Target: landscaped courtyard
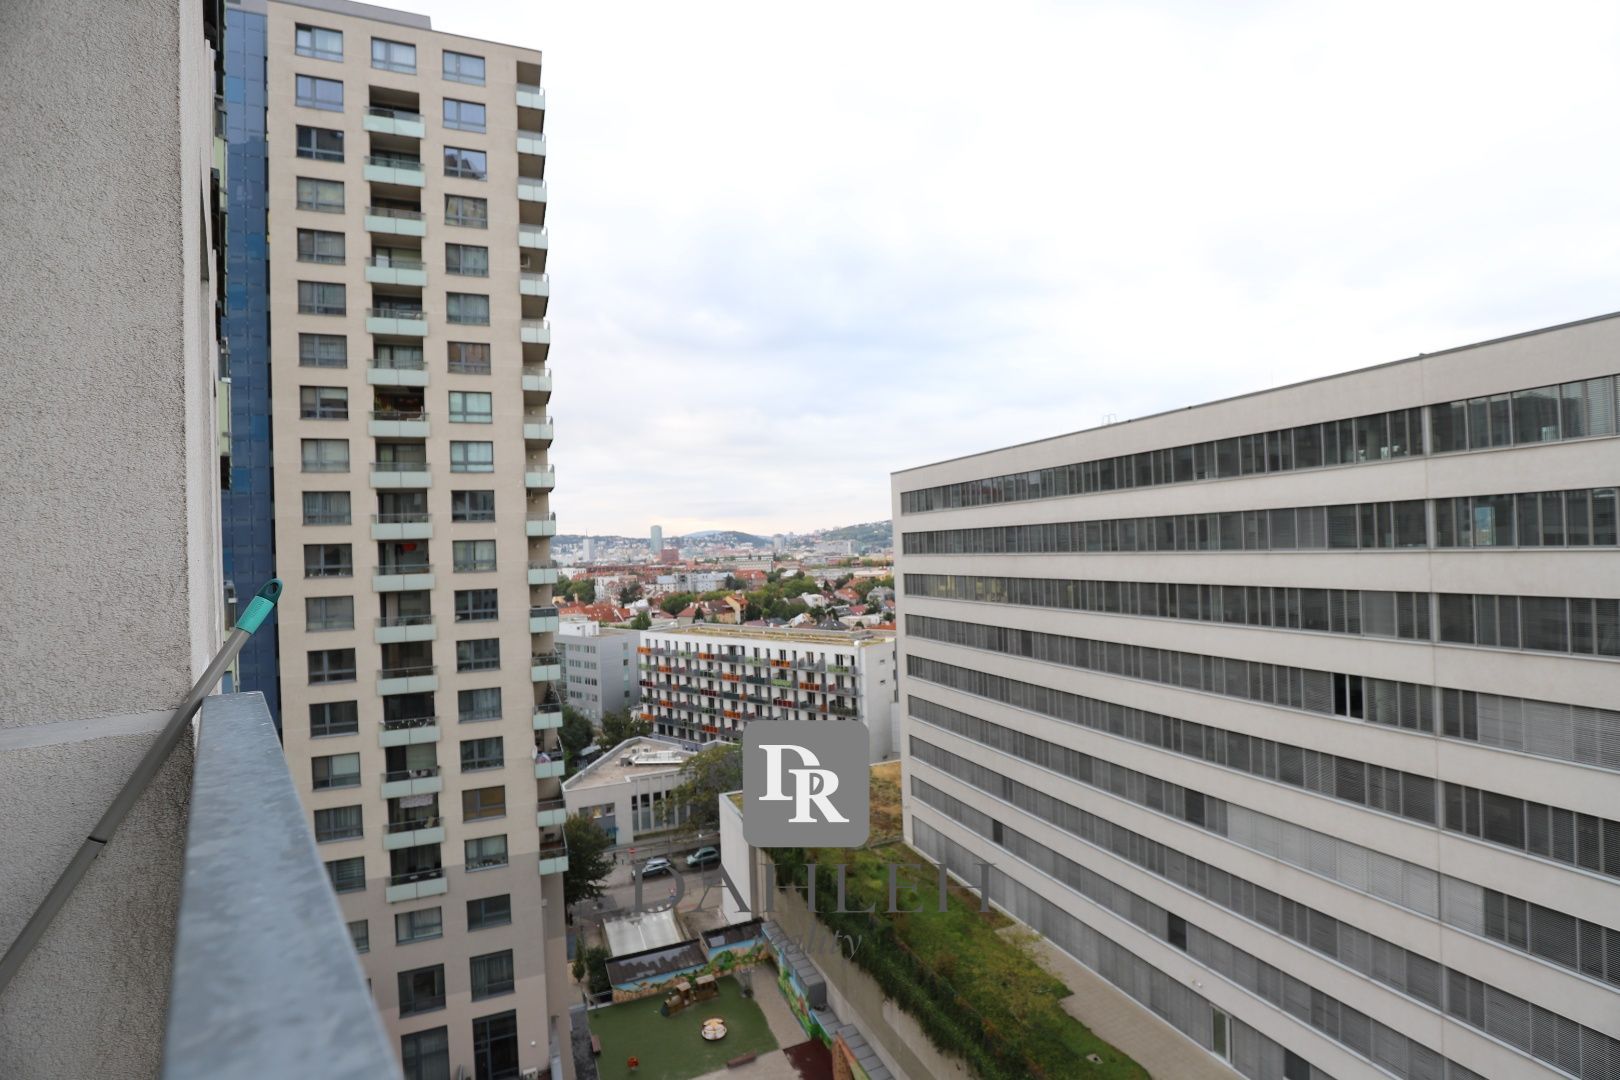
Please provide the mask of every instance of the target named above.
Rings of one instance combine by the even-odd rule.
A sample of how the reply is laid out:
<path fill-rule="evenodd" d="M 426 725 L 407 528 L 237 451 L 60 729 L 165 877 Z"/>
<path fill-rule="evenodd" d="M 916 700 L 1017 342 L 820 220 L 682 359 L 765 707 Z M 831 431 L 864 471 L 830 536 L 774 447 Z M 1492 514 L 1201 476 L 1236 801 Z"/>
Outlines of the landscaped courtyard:
<path fill-rule="evenodd" d="M 602 1052 L 597 1061 L 601 1080 L 685 1080 L 724 1068 L 728 1061 L 751 1052 L 763 1054 L 779 1047 L 757 1002 L 742 996 L 735 977 L 718 979 L 719 996 L 688 1007 L 670 1017 L 660 1015 L 661 995 L 591 1011 L 588 1020 L 591 1031 L 601 1040 Z M 700 1032 L 705 1020 L 714 1017 L 723 1018 L 727 1031 L 725 1037 L 712 1042 L 702 1039 Z M 631 1071 L 626 1063 L 631 1056 L 639 1060 L 639 1067 Z M 764 982 L 766 992 L 777 993 L 773 983 Z M 755 978 L 756 993 L 762 983 Z"/>

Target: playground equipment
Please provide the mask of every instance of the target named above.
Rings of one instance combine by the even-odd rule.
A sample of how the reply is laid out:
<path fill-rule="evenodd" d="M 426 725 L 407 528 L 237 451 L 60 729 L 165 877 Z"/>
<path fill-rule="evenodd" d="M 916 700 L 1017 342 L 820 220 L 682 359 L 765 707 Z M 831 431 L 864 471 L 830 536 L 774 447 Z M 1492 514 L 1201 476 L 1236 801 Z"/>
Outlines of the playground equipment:
<path fill-rule="evenodd" d="M 719 988 L 713 975 L 702 975 L 691 981 L 682 979 L 675 982 L 672 992 L 666 997 L 660 1010 L 661 1015 L 668 1016 L 674 1015 L 690 1005 L 717 997 L 719 993 Z"/>

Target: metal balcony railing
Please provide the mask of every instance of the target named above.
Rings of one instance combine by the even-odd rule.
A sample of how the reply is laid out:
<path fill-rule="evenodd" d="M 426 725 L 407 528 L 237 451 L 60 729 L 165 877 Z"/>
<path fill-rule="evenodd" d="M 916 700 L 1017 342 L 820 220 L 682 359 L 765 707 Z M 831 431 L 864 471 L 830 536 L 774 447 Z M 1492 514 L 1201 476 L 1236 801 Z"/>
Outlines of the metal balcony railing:
<path fill-rule="evenodd" d="M 400 357 L 373 358 L 368 361 L 370 367 L 387 370 L 424 370 L 425 362 L 422 356 Z"/>
<path fill-rule="evenodd" d="M 413 122 L 419 122 L 423 119 L 421 114 L 406 110 L 377 106 L 372 106 L 367 109 L 369 115 L 385 118 Z"/>
<path fill-rule="evenodd" d="M 432 715 L 403 718 L 383 719 L 379 721 L 381 729 L 387 731 L 403 730 L 433 726 L 437 724 L 437 717 Z"/>
<path fill-rule="evenodd" d="M 431 519 L 431 514 L 425 511 L 410 511 L 406 512 L 380 513 L 372 515 L 372 521 L 376 524 L 390 524 L 429 523 Z"/>
<path fill-rule="evenodd" d="M 386 771 L 381 775 L 384 783 L 418 779 L 430 779 L 438 776 L 440 772 L 439 766 L 435 766 L 400 770 Z"/>
<path fill-rule="evenodd" d="M 436 669 L 434 665 L 407 665 L 409 666 L 382 667 L 379 672 L 379 678 L 389 679 L 423 677 L 433 675 Z"/>
<path fill-rule="evenodd" d="M 419 158 L 395 157 L 384 155 L 371 155 L 365 159 L 367 164 L 378 166 L 395 168 L 419 172 L 423 170 L 423 164 Z"/>
<path fill-rule="evenodd" d="M 385 827 L 387 833 L 396 834 L 440 827 L 443 823 L 443 818 L 436 816 L 416 819 L 407 819 L 398 821 L 388 822 Z"/>
<path fill-rule="evenodd" d="M 367 216 L 374 216 L 405 220 L 419 221 L 424 220 L 424 214 L 420 211 L 388 207 L 367 206 L 366 211 Z"/>
<path fill-rule="evenodd" d="M 430 467 L 426 461 L 376 461 L 372 467 L 374 472 L 422 472 L 429 471 Z"/>

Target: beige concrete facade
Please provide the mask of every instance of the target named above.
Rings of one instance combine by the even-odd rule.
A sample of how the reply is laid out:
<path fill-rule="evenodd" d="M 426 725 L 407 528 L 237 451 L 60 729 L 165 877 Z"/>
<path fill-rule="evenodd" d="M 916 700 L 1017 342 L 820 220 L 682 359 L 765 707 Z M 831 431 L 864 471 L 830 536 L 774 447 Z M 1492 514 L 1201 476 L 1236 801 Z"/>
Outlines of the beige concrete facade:
<path fill-rule="evenodd" d="M 1191 1041 L 1217 1053 L 1211 1016 L 1228 1016 L 1221 1057 L 1247 1076 L 1305 1075 L 1295 1053 L 1314 1076 L 1605 1076 L 1620 1068 L 1620 972 L 1557 961 L 1478 928 L 1491 919 L 1461 911 L 1485 890 L 1549 909 L 1540 926 L 1569 915 L 1620 933 L 1620 862 L 1583 866 L 1446 827 L 1445 784 L 1532 803 L 1611 822 L 1620 817 L 1620 765 L 1588 744 L 1539 753 L 1446 735 L 1442 691 L 1459 690 L 1573 711 L 1607 733 L 1620 695 L 1620 661 L 1611 655 L 1442 642 L 1440 594 L 1595 599 L 1600 613 L 1620 595 L 1620 551 L 1612 543 L 1439 548 L 1436 502 L 1455 497 L 1613 488 L 1620 479 L 1620 446 L 1612 416 L 1598 434 L 1435 454 L 1433 417 L 1425 410 L 1429 452 L 1401 458 L 935 510 L 906 509 L 905 492 L 1306 425 L 1614 376 L 1620 372 L 1620 318 L 1611 316 L 895 473 L 892 481 L 901 612 L 899 737 L 906 766 L 906 837 L 937 858 L 943 846 L 924 843 L 931 830 L 959 846 L 956 859 L 982 859 L 1134 959 L 1129 977 L 1145 988 L 1156 970 L 1185 1003 L 1170 1009 Z M 1390 501 L 1423 500 L 1428 544 L 1402 548 L 1080 551 L 998 554 L 917 554 L 921 532 Z M 918 575 L 1413 592 L 1431 614 L 1428 636 L 1412 639 L 922 595 Z M 915 739 L 1381 939 L 1455 975 L 1485 985 L 1481 1017 L 1467 1016 L 1461 990 L 1442 986 L 1434 1003 L 1259 922 L 1134 860 L 1098 846 L 947 768 L 916 759 Z M 1404 683 L 1434 700 L 1432 729 L 1410 729 L 1243 697 L 944 640 L 919 617 Z M 1434 820 L 1424 821 L 1166 747 L 940 683 L 911 664 L 927 660 L 1321 753 L 1434 781 Z M 1273 849 L 1119 794 L 918 717 L 918 699 L 1087 755 L 1088 768 L 1126 769 L 1220 802 L 1233 821 L 1263 818 L 1271 836 L 1302 825 L 1311 837 Z M 1137 920 L 1112 910 L 953 814 L 915 796 L 919 781 L 1161 910 Z M 1330 997 L 1293 1014 L 1166 937 L 1165 912 Z M 1434 882 L 1435 894 L 1392 903 L 1376 886 L 1354 886 L 1345 860 L 1377 861 L 1397 857 L 1409 882 Z M 1405 1036 L 1417 1048 L 1381 1043 L 1374 1058 L 1336 1028 L 1341 1009 Z M 1559 1022 L 1582 1025 L 1578 1053 L 1509 1030 L 1521 1015 L 1548 1030 Z"/>
<path fill-rule="evenodd" d="M 449 1075 L 497 1075 L 475 1045 L 476 1021 L 515 1010 L 518 1066 L 546 1070 L 567 1043 L 560 817 L 536 809 L 559 796 L 557 726 L 560 722 L 549 555 L 550 439 L 543 119 L 538 51 L 432 31 L 424 17 L 348 3 L 301 4 L 268 0 L 267 123 L 276 528 L 279 573 L 289 584 L 279 624 L 284 743 L 293 775 L 311 812 L 360 806 L 362 834 L 320 844 L 328 861 L 364 858 L 364 888 L 339 895 L 347 920 L 365 923 L 370 949 L 361 957 L 394 1040 L 446 1028 Z M 401 1016 L 399 973 L 443 967 L 444 1006 Z M 473 1001 L 470 958 L 512 950 L 511 990 Z M 359 724 L 353 733 L 315 735 L 311 707 L 356 701 Z M 353 627 L 322 628 L 305 623 L 308 599 L 352 597 Z M 353 679 L 311 684 L 309 654 L 353 649 Z M 341 440 L 347 448 L 347 468 L 305 471 L 305 440 Z M 301 334 L 343 337 L 347 363 L 319 367 L 301 353 Z M 396 917 L 439 908 L 439 936 L 396 944 Z M 299 156 L 300 127 L 342 132 L 342 158 Z M 510 922 L 470 931 L 467 902 L 509 896 Z M 300 282 L 343 286 L 342 311 L 317 314 L 300 302 Z M 299 101 L 300 76 L 341 83 L 341 108 L 318 108 Z M 341 183 L 343 203 L 320 210 L 299 207 L 300 180 Z M 350 772 L 358 754 L 358 784 L 315 789 L 317 759 L 332 758 Z M 305 519 L 305 493 L 345 493 L 351 513 Z M 306 574 L 307 545 L 340 545 L 341 574 Z M 505 865 L 468 866 L 467 845 L 505 837 Z M 449 175 L 447 146 L 484 154 L 484 175 Z M 305 230 L 342 234 L 343 251 L 313 262 Z M 446 52 L 482 59 L 483 79 L 446 77 Z M 485 199 L 484 228 L 470 211 L 449 217 L 447 197 Z M 451 294 L 486 297 L 488 317 L 459 310 L 453 323 Z M 482 130 L 472 116 L 448 124 L 445 100 L 482 106 Z M 485 249 L 487 270 L 465 274 L 477 253 L 451 252 L 447 244 Z M 456 492 L 488 492 L 489 504 L 452 508 Z M 458 642 L 499 642 L 490 652 L 459 657 Z M 499 691 L 499 702 L 463 700 L 467 691 Z M 487 367 L 479 356 L 451 343 L 487 346 Z M 337 103 L 325 84 L 315 89 L 315 100 Z M 339 407 L 309 408 L 316 392 Z"/>

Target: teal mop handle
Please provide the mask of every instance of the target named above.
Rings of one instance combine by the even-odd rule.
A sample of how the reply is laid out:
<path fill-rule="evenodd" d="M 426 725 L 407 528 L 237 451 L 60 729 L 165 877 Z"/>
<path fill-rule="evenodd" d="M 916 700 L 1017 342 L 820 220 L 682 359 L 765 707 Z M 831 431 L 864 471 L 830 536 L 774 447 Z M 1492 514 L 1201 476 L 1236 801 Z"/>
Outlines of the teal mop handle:
<path fill-rule="evenodd" d="M 68 865 L 0 961 L 0 994 L 2 994 L 93 862 L 112 837 L 173 750 L 190 721 L 246 643 L 274 609 L 284 587 L 279 579 L 272 579 L 261 588 L 238 619 L 226 643 L 169 718 L 101 819 L 97 822 Z"/>

